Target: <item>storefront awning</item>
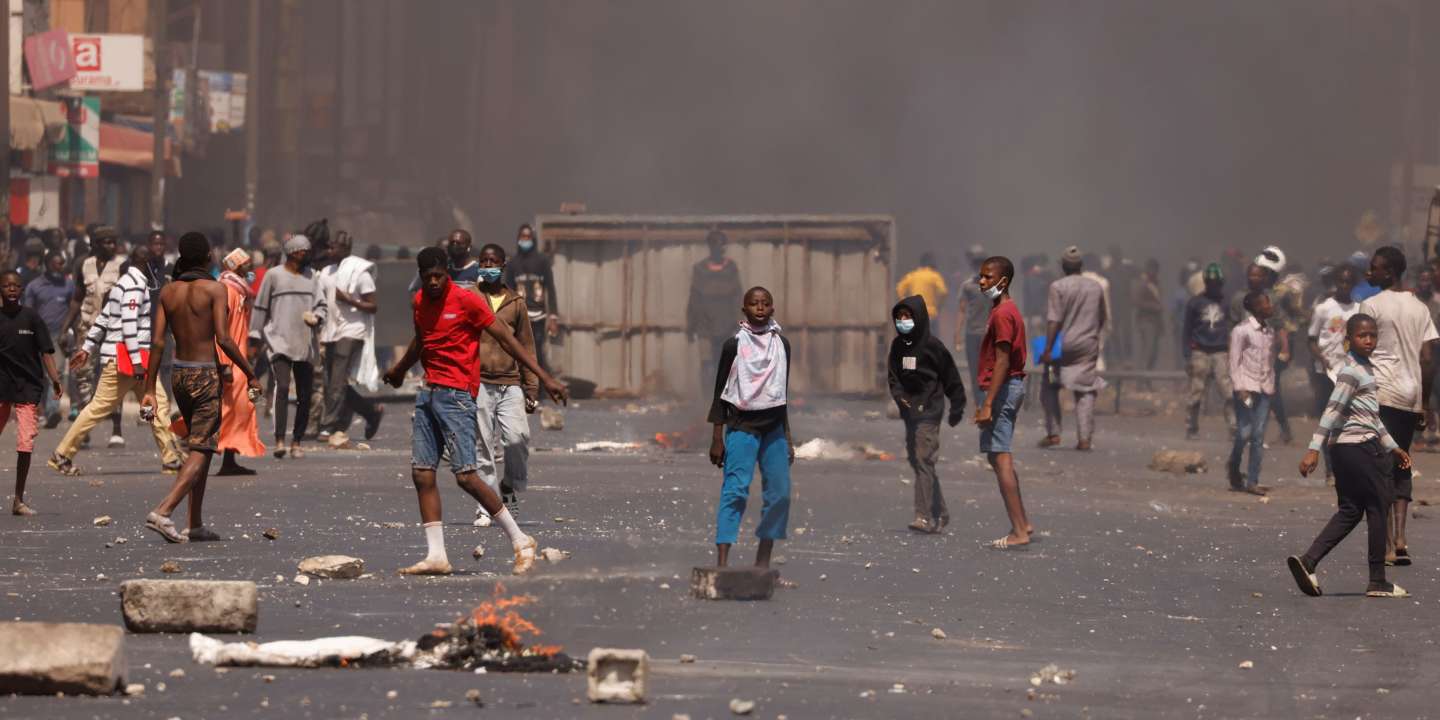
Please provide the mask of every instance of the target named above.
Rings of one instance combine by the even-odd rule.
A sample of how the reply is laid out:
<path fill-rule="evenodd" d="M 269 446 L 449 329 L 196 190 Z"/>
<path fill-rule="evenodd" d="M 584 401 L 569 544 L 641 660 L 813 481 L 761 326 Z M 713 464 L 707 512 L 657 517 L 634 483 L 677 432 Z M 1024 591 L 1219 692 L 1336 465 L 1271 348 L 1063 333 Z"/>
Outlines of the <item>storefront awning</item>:
<path fill-rule="evenodd" d="M 99 160 L 103 164 L 116 164 L 147 171 L 152 170 L 153 144 L 153 134 L 114 123 L 102 122 L 100 128 Z M 168 137 L 165 141 L 165 157 L 167 161 L 173 159 L 171 142 Z M 168 170 L 168 174 L 178 175 L 177 169 L 172 166 Z"/>
<path fill-rule="evenodd" d="M 63 104 L 57 101 L 32 99 L 28 97 L 10 96 L 9 101 L 10 125 L 10 149 L 25 151 L 37 149 L 48 134 L 51 141 L 58 140 L 67 124 L 67 117 Z"/>

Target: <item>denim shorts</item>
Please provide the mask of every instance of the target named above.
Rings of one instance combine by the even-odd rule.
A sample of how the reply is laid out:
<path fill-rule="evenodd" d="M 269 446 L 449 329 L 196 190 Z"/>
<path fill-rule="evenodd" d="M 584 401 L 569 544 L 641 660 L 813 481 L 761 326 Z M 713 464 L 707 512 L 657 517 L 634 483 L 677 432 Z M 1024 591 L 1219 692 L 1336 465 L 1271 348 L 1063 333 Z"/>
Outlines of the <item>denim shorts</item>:
<path fill-rule="evenodd" d="M 477 470 L 476 443 L 478 433 L 476 399 L 466 390 L 431 385 L 423 387 L 416 396 L 412 438 L 412 469 L 435 470 L 440 462 L 442 450 L 448 455 L 452 471 L 457 475 Z"/>
<path fill-rule="evenodd" d="M 1018 413 L 1023 403 L 1025 394 L 1025 377 L 1013 377 L 1001 385 L 992 407 L 992 422 L 987 426 L 982 426 L 980 433 L 979 450 L 985 453 L 1012 453 L 1013 436 Z M 984 404 L 986 399 L 986 391 L 980 390 L 977 394 L 977 407 Z"/>

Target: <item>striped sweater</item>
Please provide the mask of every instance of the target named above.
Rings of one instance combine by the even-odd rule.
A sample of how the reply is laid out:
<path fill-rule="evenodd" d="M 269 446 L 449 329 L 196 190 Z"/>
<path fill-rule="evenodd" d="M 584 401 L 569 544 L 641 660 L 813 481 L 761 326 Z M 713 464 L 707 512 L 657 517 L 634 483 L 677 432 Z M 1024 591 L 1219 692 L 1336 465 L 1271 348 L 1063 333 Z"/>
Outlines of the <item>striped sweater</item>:
<path fill-rule="evenodd" d="M 143 370 L 145 364 L 141 353 L 149 349 L 151 342 L 151 281 L 139 266 L 130 266 L 112 287 L 107 295 L 102 309 L 86 336 L 83 350 L 92 355 L 98 350 L 103 363 L 117 359 L 117 349 L 123 346 L 131 366 Z"/>
<path fill-rule="evenodd" d="M 1399 447 L 1381 422 L 1379 412 L 1380 405 L 1372 366 L 1368 360 L 1361 360 L 1351 352 L 1335 378 L 1335 388 L 1328 401 L 1318 427 L 1308 447 L 1319 452 L 1324 445 L 1355 444 L 1376 440 L 1389 452 Z"/>

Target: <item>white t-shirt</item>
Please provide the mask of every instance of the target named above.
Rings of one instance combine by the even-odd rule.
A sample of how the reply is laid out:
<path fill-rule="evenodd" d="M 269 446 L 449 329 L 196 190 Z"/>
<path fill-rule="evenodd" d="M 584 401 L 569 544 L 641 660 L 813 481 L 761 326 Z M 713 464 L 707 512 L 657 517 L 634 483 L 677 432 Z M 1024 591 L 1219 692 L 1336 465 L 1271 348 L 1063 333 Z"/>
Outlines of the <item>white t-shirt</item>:
<path fill-rule="evenodd" d="M 339 289 L 356 299 L 377 289 L 371 270 L 374 263 L 352 255 L 321 270 L 319 278 L 328 308 L 327 319 L 321 333 L 321 342 L 333 342 L 343 339 L 364 340 L 370 333 L 373 326 L 373 315 L 363 312 L 349 304 L 336 302 L 334 290 Z"/>
<path fill-rule="evenodd" d="M 1308 334 L 1310 338 L 1315 339 L 1321 351 L 1321 358 L 1317 358 L 1317 370 L 1323 371 L 1333 383 L 1348 354 L 1345 347 L 1346 324 L 1350 317 L 1359 312 L 1359 304 L 1354 302 L 1340 303 L 1333 296 L 1326 298 L 1314 307 Z"/>
<path fill-rule="evenodd" d="M 1426 305 L 1411 293 L 1385 290 L 1361 303 L 1360 311 L 1376 318 L 1378 329 L 1378 341 L 1376 349 L 1371 357 L 1381 405 L 1418 413 L 1423 411 L 1420 354 L 1422 345 L 1440 338 Z"/>

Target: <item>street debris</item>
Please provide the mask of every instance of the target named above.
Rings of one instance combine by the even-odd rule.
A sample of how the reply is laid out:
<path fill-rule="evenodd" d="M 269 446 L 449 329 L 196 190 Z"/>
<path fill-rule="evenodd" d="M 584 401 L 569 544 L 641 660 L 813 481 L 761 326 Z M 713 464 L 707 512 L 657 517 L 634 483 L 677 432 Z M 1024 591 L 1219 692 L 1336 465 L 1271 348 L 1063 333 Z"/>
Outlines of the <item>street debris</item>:
<path fill-rule="evenodd" d="M 474 559 L 478 560 L 484 557 L 485 553 L 485 548 L 481 545 L 476 545 L 473 549 L 471 554 Z"/>
<path fill-rule="evenodd" d="M 173 574 L 183 572 L 181 567 L 176 561 L 165 561 L 160 567 L 161 573 Z"/>
<path fill-rule="evenodd" d="M 272 541 L 278 539 L 280 532 L 277 528 L 269 528 L 262 532 L 262 536 Z"/>
<path fill-rule="evenodd" d="M 1074 680 L 1077 675 L 1076 671 L 1072 669 L 1062 669 L 1053 663 L 1045 666 L 1030 677 L 1030 685 L 1038 687 L 1046 683 L 1058 685 L 1064 685 Z"/>
<path fill-rule="evenodd" d="M 1207 472 L 1207 464 L 1203 453 L 1195 451 L 1160 450 L 1153 455 L 1149 469 L 1156 471 L 1180 474 L 1197 474 Z"/>
<path fill-rule="evenodd" d="M 107 695 L 126 686 L 125 632 L 120 626 L 73 623 L 0 622 L 0 695 L 23 694 L 46 695 L 62 694 Z M 54 711 L 43 715 L 57 716 L 65 713 Z"/>
<path fill-rule="evenodd" d="M 941 628 L 935 628 L 931 630 L 931 635 L 934 639 L 941 640 L 947 639 L 947 635 Z"/>
<path fill-rule="evenodd" d="M 541 425 L 544 430 L 551 431 L 563 431 L 565 424 L 564 414 L 559 409 L 548 407 L 543 407 L 540 411 L 540 415 Z"/>
<path fill-rule="evenodd" d="M 1246 669 L 1246 670 L 1254 668 L 1254 662 L 1250 660 L 1246 660 L 1239 663 L 1238 667 L 1241 669 Z"/>
<path fill-rule="evenodd" d="M 577 443 L 573 448 L 573 452 L 581 453 L 590 452 L 630 452 L 643 449 L 646 445 L 636 442 L 596 441 Z"/>
<path fill-rule="evenodd" d="M 795 449 L 795 459 L 816 460 L 838 460 L 842 461 L 867 460 L 889 461 L 894 459 L 893 455 L 867 443 L 859 443 L 843 444 L 823 438 L 815 438 L 804 443 Z"/>
<path fill-rule="evenodd" d="M 258 622 L 258 602 L 256 584 L 245 581 L 135 579 L 121 583 L 122 614 L 127 628 L 132 632 L 254 632 Z"/>
<path fill-rule="evenodd" d="M 593 703 L 637 704 L 646 702 L 648 679 L 648 654 L 642 649 L 593 648 L 587 658 L 587 698 Z"/>
<path fill-rule="evenodd" d="M 103 527 L 111 525 L 113 521 L 110 515 L 105 515 L 94 518 L 93 525 L 97 527 Z"/>
<path fill-rule="evenodd" d="M 297 575 L 293 578 L 293 582 L 300 585 L 304 586 L 308 586 L 310 582 L 311 578 L 309 576 L 301 574 L 302 575 Z"/>
<path fill-rule="evenodd" d="M 755 701 L 743 700 L 736 698 L 730 701 L 729 708 L 732 714 L 739 716 L 745 716 L 751 714 L 755 707 Z"/>
<path fill-rule="evenodd" d="M 341 555 L 325 555 L 306 558 L 299 563 L 298 568 L 300 572 L 311 576 L 330 579 L 351 579 L 359 577 L 363 573 L 364 563 L 362 559 Z"/>
<path fill-rule="evenodd" d="M 550 563 L 557 563 L 569 557 L 571 553 L 552 547 L 543 548 L 539 553 L 539 557 Z"/>
<path fill-rule="evenodd" d="M 696 662 L 696 656 L 692 654 L 681 654 L 678 661 L 682 664 L 692 664 Z"/>
<path fill-rule="evenodd" d="M 480 690 L 471 688 L 465 692 L 465 700 L 471 703 L 478 707 L 482 707 L 484 706 L 482 695 Z"/>

